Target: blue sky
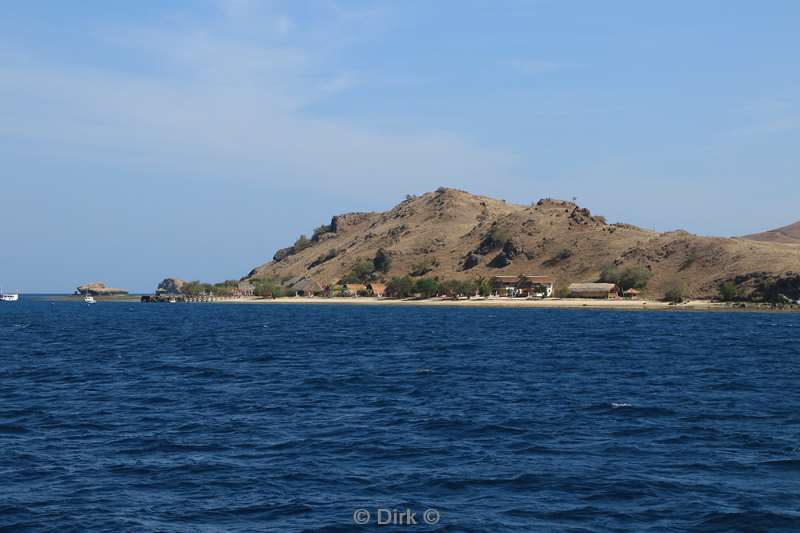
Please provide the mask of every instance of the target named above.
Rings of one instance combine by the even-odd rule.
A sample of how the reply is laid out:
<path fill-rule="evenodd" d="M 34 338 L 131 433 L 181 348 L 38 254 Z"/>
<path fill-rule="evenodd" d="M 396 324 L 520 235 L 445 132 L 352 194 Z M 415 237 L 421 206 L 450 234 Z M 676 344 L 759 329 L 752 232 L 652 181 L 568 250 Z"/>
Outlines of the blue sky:
<path fill-rule="evenodd" d="M 421 193 L 445 185 L 526 204 L 541 197 L 571 198 L 608 218 L 663 230 L 682 228 L 700 234 L 739 235 L 800 220 L 800 65 L 800 3 L 792 1 L 616 2 L 564 1 L 281 1 L 227 0 L 111 3 L 97 0 L 78 2 L 8 2 L 0 24 L 0 285 L 30 291 L 69 291 L 81 282 L 98 280 L 135 290 L 150 290 L 165 276 L 212 280 L 238 277 L 271 257 L 274 250 L 340 212 L 389 208 L 409 193 Z"/>

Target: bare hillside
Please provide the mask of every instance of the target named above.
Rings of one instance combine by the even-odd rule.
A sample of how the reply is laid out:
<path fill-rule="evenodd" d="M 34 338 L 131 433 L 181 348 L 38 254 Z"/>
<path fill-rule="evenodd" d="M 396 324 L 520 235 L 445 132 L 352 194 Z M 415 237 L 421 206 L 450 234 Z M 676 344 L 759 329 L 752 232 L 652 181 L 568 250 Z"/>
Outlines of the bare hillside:
<path fill-rule="evenodd" d="M 291 248 L 280 250 L 272 261 L 253 269 L 247 277 L 282 279 L 298 276 L 312 278 L 323 285 L 337 282 L 359 262 L 372 260 L 379 249 L 384 249 L 392 259 L 390 271 L 378 276 L 384 280 L 403 275 L 446 278 L 471 278 L 482 276 L 527 274 L 556 276 L 558 287 L 577 281 L 595 281 L 604 266 L 613 264 L 621 268 L 637 265 L 645 266 L 653 274 L 646 293 L 660 297 L 670 286 L 681 285 L 693 296 L 712 296 L 723 281 L 735 280 L 746 287 L 800 270 L 800 247 L 741 239 L 700 237 L 681 231 L 658 233 L 626 224 L 612 224 L 571 202 L 556 200 L 542 200 L 531 206 L 517 205 L 457 190 L 444 188 L 408 199 L 386 212 L 354 213 L 337 216 L 299 251 Z"/>
<path fill-rule="evenodd" d="M 780 228 L 742 237 L 744 239 L 757 240 L 759 241 L 792 244 L 800 244 L 800 222 L 798 222 L 793 224 Z"/>

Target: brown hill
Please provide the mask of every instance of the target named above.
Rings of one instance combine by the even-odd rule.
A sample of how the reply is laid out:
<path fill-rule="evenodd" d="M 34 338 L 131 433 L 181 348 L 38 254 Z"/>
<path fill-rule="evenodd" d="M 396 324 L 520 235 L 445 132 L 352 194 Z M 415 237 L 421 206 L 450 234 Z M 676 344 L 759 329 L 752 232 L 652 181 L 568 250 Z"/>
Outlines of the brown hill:
<path fill-rule="evenodd" d="M 780 228 L 742 237 L 744 239 L 756 240 L 760 241 L 769 242 L 793 244 L 800 244 L 800 222 L 799 222 Z"/>
<path fill-rule="evenodd" d="M 597 280 L 602 268 L 607 265 L 623 267 L 641 265 L 651 270 L 652 278 L 645 293 L 658 298 L 669 288 L 680 284 L 693 296 L 715 296 L 720 282 L 737 279 L 746 288 L 800 269 L 800 247 L 749 240 L 695 236 L 683 231 L 658 233 L 626 224 L 612 224 L 571 202 L 546 199 L 528 207 L 452 189 L 441 188 L 434 192 L 408 198 L 387 212 L 352 213 L 333 217 L 331 224 L 318 229 L 317 236 L 307 242 L 298 242 L 296 247 L 280 250 L 272 261 L 253 269 L 247 277 L 283 279 L 299 276 L 311 278 L 323 285 L 337 282 L 359 262 L 372 260 L 381 247 L 391 256 L 391 269 L 378 277 L 384 280 L 408 274 L 448 279 L 521 274 L 556 276 L 558 288 L 572 282 Z"/>

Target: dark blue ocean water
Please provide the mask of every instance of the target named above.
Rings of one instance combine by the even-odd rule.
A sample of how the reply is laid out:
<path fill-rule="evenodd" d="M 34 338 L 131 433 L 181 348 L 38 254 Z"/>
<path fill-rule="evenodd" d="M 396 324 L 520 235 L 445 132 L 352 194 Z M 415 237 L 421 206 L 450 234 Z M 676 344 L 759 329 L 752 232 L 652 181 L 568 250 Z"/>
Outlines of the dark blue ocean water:
<path fill-rule="evenodd" d="M 572 310 L 355 307 L 328 305 L 163 305 L 33 301 L 31 297 L 18 304 L 0 304 L 0 529 L 10 531 L 374 531 L 378 517 L 410 509 L 418 525 L 385 527 L 387 531 L 497 532 L 514 531 L 800 531 L 800 315 L 790 314 L 586 311 Z M 360 508 L 370 512 L 369 526 L 355 526 L 352 515 Z M 439 512 L 436 526 L 423 523 L 427 508 Z"/>

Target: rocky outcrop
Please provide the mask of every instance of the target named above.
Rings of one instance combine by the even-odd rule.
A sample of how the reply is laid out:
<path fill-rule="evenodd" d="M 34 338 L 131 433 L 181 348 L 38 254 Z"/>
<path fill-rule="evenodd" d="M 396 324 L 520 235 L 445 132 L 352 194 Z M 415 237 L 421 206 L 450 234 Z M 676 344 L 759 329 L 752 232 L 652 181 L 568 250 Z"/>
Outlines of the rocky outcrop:
<path fill-rule="evenodd" d="M 513 239 L 509 239 L 505 243 L 501 252 L 490 261 L 487 265 L 493 268 L 502 268 L 511 264 L 513 260 L 524 253 L 524 249 L 520 243 Z"/>
<path fill-rule="evenodd" d="M 174 294 L 178 294 L 182 293 L 182 287 L 187 283 L 183 280 L 178 278 L 166 278 L 158 284 L 156 292 L 159 293 Z"/>
<path fill-rule="evenodd" d="M 128 294 L 128 291 L 123 289 L 107 287 L 103 282 L 95 282 L 93 283 L 87 283 L 77 287 L 76 292 L 82 295 L 102 296 L 119 295 L 124 295 Z"/>

